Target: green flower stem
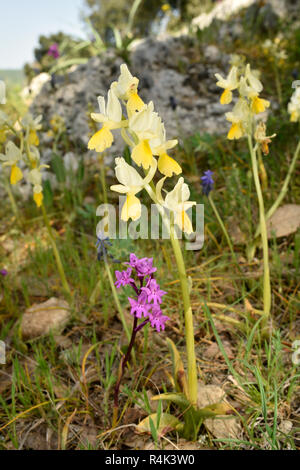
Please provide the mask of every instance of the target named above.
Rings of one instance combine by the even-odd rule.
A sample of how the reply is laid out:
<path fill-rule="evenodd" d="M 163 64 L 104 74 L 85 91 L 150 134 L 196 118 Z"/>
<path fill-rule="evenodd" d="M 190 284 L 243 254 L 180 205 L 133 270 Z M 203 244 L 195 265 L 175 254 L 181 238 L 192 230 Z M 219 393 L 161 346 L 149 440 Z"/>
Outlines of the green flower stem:
<path fill-rule="evenodd" d="M 129 13 L 129 16 L 126 29 L 126 36 L 130 36 L 132 34 L 133 30 L 133 26 L 136 14 L 139 7 L 142 1 L 143 0 L 135 0 L 133 3 Z"/>
<path fill-rule="evenodd" d="M 56 244 L 51 226 L 46 212 L 44 204 L 42 202 L 41 208 L 44 221 L 47 229 L 55 258 L 57 266 L 59 272 L 63 287 L 65 291 L 71 299 L 72 295 L 72 294 L 66 278 L 64 270 L 58 250 Z"/>
<path fill-rule="evenodd" d="M 10 184 L 6 177 L 6 175 L 4 175 L 4 184 L 10 201 L 14 215 L 15 215 L 17 221 L 20 222 L 21 220 L 19 211 L 16 203 L 15 198 L 11 189 Z"/>
<path fill-rule="evenodd" d="M 193 316 L 190 299 L 188 279 L 187 277 L 184 260 L 181 249 L 179 240 L 176 237 L 174 226 L 171 226 L 170 237 L 178 269 L 181 286 L 184 307 L 185 329 L 187 360 L 188 383 L 189 397 L 190 402 L 196 407 L 197 405 L 197 372 L 195 351 L 194 338 Z"/>
<path fill-rule="evenodd" d="M 225 236 L 234 261 L 239 270 L 240 272 L 241 270 L 241 269 L 238 263 L 238 261 L 235 254 L 231 240 L 225 226 L 215 205 L 210 193 L 208 196 L 208 199 L 217 219 L 220 226 Z"/>
<path fill-rule="evenodd" d="M 122 128 L 121 130 L 121 134 L 123 139 L 128 146 L 130 147 L 134 147 L 135 143 L 133 140 L 131 140 L 127 133 L 125 128 Z M 138 143 L 137 141 L 136 143 Z"/>
<path fill-rule="evenodd" d="M 106 187 L 106 171 L 104 163 L 104 157 L 103 159 L 100 171 L 101 178 L 101 182 L 103 194 L 103 198 L 104 204 L 107 204 L 108 202 Z"/>
<path fill-rule="evenodd" d="M 271 304 L 271 292 L 270 279 L 269 260 L 268 243 L 266 221 L 265 214 L 263 197 L 259 178 L 257 162 L 256 151 L 253 147 L 252 138 L 250 134 L 248 134 L 248 143 L 251 156 L 252 167 L 255 185 L 258 199 L 259 207 L 259 214 L 261 234 L 263 251 L 264 275 L 263 289 L 263 293 L 264 313 L 267 318 L 270 314 Z"/>
<path fill-rule="evenodd" d="M 134 317 L 133 324 L 132 333 L 129 337 L 129 343 L 126 354 L 122 359 L 119 368 L 118 372 L 118 376 L 115 387 L 114 394 L 114 402 L 113 413 L 112 428 L 116 427 L 118 419 L 119 399 L 119 393 L 121 381 L 125 371 L 126 362 L 127 363 L 131 353 L 135 339 L 136 335 L 137 321 L 138 321 L 137 317 Z"/>
<path fill-rule="evenodd" d="M 184 307 L 185 329 L 186 347 L 188 367 L 188 377 L 189 401 L 195 406 L 197 406 L 197 372 L 195 351 L 194 338 L 193 316 L 190 299 L 189 285 L 184 260 L 181 249 L 179 240 L 176 236 L 175 229 L 173 224 L 169 224 L 169 220 L 165 213 L 154 192 L 150 185 L 146 185 L 145 188 L 151 198 L 155 203 L 162 217 L 163 224 L 169 229 L 171 243 L 172 245 L 177 265 L 181 287 Z"/>
<path fill-rule="evenodd" d="M 288 186 L 293 172 L 300 152 L 300 139 L 299 141 L 296 149 L 291 163 L 287 174 L 283 185 L 279 194 L 276 200 L 266 214 L 266 220 L 268 220 L 275 212 L 280 205 L 285 196 L 287 192 Z M 255 238 L 257 238 L 260 234 L 260 227 L 259 225 L 255 233 Z"/>

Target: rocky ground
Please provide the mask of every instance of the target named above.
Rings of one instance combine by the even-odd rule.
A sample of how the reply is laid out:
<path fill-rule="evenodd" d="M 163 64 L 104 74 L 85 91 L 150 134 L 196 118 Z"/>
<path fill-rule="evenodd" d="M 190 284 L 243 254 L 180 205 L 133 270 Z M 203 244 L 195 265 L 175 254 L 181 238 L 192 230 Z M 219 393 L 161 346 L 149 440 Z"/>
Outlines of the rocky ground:
<path fill-rule="evenodd" d="M 129 64 L 131 72 L 140 79 L 140 95 L 145 102 L 153 101 L 156 109 L 165 122 L 168 138 L 185 137 L 197 132 L 224 133 L 228 127 L 224 117 L 224 108 L 219 103 L 219 90 L 215 83 L 215 73 L 226 73 L 229 67 L 229 55 L 224 53 L 224 43 L 238 41 L 244 33 L 245 22 L 249 24 L 253 22 L 263 29 L 274 28 L 281 15 L 285 15 L 287 7 L 291 15 L 297 14 L 297 2 L 290 0 L 274 0 L 267 2 L 255 2 L 246 0 L 239 5 L 249 7 L 228 21 L 228 12 L 236 13 L 236 6 L 226 0 L 216 5 L 213 12 L 195 19 L 192 26 L 201 29 L 215 17 L 216 21 L 213 31 L 214 40 L 205 39 L 197 40 L 195 35 L 191 36 L 182 33 L 176 37 L 167 35 L 157 38 L 149 38 L 133 42 L 129 57 Z M 36 114 L 42 113 L 46 123 L 50 121 L 53 115 L 58 114 L 64 118 L 70 140 L 86 149 L 90 131 L 88 121 L 89 112 L 97 108 L 97 96 L 105 95 L 112 81 L 118 77 L 120 64 L 125 61 L 111 48 L 98 57 L 94 57 L 85 64 L 76 67 L 64 76 L 38 77 L 34 80 L 39 89 L 39 81 L 44 85 L 32 103 L 31 110 Z M 111 150 L 112 155 L 122 152 L 123 146 L 122 140 L 117 138 Z M 224 17 L 225 22 L 220 20 L 220 15 Z"/>
<path fill-rule="evenodd" d="M 140 79 L 140 95 L 145 102 L 153 101 L 156 109 L 164 120 L 169 138 L 181 135 L 190 135 L 197 131 L 223 132 L 226 125 L 223 114 L 225 110 L 218 103 L 219 90 L 216 86 L 214 74 L 226 69 L 228 57 L 222 55 L 217 47 L 212 45 L 206 47 L 202 59 L 192 63 L 186 56 L 186 50 L 188 46 L 188 38 L 176 37 L 167 37 L 160 39 L 149 38 L 139 42 L 132 50 L 130 58 L 130 71 Z M 118 78 L 119 72 L 119 67 L 123 61 L 113 51 L 109 50 L 100 57 L 93 58 L 86 64 L 80 66 L 64 77 L 58 77 L 47 82 L 40 93 L 35 99 L 31 108 L 34 113 L 42 113 L 45 120 L 50 120 L 54 114 L 58 114 L 64 118 L 71 139 L 86 145 L 89 137 L 88 116 L 89 105 L 97 109 L 97 96 L 105 95 L 112 81 Z M 122 142 L 117 139 L 111 151 L 115 153 L 122 151 Z"/>

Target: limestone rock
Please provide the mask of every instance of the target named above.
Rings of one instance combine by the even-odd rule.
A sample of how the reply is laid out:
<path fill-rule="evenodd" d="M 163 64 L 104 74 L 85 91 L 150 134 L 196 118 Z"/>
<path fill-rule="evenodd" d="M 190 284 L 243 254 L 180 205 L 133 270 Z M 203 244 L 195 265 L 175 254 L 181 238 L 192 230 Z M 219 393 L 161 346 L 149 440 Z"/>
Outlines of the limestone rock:
<path fill-rule="evenodd" d="M 21 95 L 22 99 L 23 98 L 26 103 L 30 104 L 35 97 L 39 94 L 45 83 L 49 82 L 51 80 L 51 76 L 47 73 L 40 73 L 40 74 L 33 78 L 30 84 L 31 85 L 26 87 L 22 90 Z"/>
<path fill-rule="evenodd" d="M 216 46 L 208 46 L 199 60 L 191 65 L 187 59 L 186 54 L 189 38 L 181 37 L 164 36 L 157 39 L 152 38 L 136 41 L 131 51 L 130 62 L 130 72 L 139 78 L 139 91 L 142 99 L 147 103 L 152 100 L 156 110 L 161 116 L 165 124 L 168 138 L 179 138 L 191 135 L 196 132 L 225 132 L 228 127 L 225 118 L 218 105 L 218 95 L 220 91 L 215 85 L 215 72 L 224 73 L 228 68 L 228 57 L 222 56 Z M 53 115 L 58 114 L 64 118 L 69 139 L 85 151 L 89 138 L 88 114 L 91 109 L 98 112 L 97 96 L 106 95 L 111 83 L 118 78 L 120 65 L 123 61 L 112 50 L 108 50 L 99 57 L 94 57 L 85 64 L 78 66 L 64 77 L 57 77 L 46 83 L 40 93 L 35 99 L 30 110 L 35 114 L 43 114 L 46 128 Z M 109 164 L 109 157 L 120 155 L 124 148 L 124 143 L 118 132 L 114 132 L 115 139 L 113 145 L 107 153 Z M 211 107 L 212 102 L 217 105 Z M 88 155 L 87 149 L 84 155 Z"/>
<path fill-rule="evenodd" d="M 40 304 L 35 304 L 26 310 L 22 318 L 21 327 L 22 337 L 27 340 L 46 335 L 51 331 L 58 332 L 62 330 L 70 318 L 70 311 L 68 303 L 63 300 L 52 297 L 47 301 Z"/>

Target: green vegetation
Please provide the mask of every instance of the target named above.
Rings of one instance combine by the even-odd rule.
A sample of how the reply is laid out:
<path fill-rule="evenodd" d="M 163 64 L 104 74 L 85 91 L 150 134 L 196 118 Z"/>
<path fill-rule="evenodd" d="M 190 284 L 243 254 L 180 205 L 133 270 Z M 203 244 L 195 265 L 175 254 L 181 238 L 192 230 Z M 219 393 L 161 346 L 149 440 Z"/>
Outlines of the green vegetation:
<path fill-rule="evenodd" d="M 193 444 L 181 438 L 182 427 L 178 424 L 186 412 L 186 399 L 170 400 L 170 394 L 178 385 L 172 376 L 177 347 L 183 360 L 175 360 L 176 372 L 181 372 L 186 365 L 182 295 L 175 257 L 168 240 L 110 240 L 108 266 L 97 260 L 95 228 L 98 222 L 96 207 L 107 201 L 117 206 L 118 198 L 109 188 L 116 180 L 104 163 L 102 154 L 90 161 L 83 157 L 85 150 L 69 138 L 63 119 L 57 115 L 43 132 L 54 139 L 40 147 L 40 152 L 51 149 L 48 176 L 43 182 L 44 203 L 72 296 L 69 322 L 61 329 L 39 337 L 27 339 L 22 329 L 24 311 L 34 304 L 40 304 L 52 297 L 63 298 L 63 288 L 41 213 L 32 199 L 31 188 L 26 199 L 26 186 L 13 187 L 13 194 L 20 216 L 15 215 L 8 197 L 1 197 L 0 214 L 0 269 L 7 269 L 7 275 L 0 274 L 0 338 L 7 346 L 6 364 L 0 365 L 0 449 L 188 449 L 192 446 L 208 449 L 267 450 L 300 449 L 297 426 L 299 403 L 299 365 L 292 359 L 299 333 L 299 271 L 300 231 L 293 229 L 277 239 L 274 233 L 268 241 L 272 303 L 270 319 L 265 328 L 263 310 L 262 247 L 256 235 L 259 218 L 255 187 L 251 172 L 251 162 L 246 140 L 229 141 L 225 136 L 198 132 L 190 137 L 178 134 L 181 144 L 172 155 L 182 166 L 184 177 L 191 190 L 190 199 L 205 204 L 205 244 L 198 251 L 184 251 L 193 313 L 195 346 L 200 390 L 213 400 L 202 407 L 221 401 L 222 394 L 226 394 L 225 414 L 210 422 L 199 418 Z M 290 122 L 287 106 L 293 91 L 292 84 L 299 65 L 300 29 L 296 28 L 281 36 L 277 46 L 287 54 L 283 61 L 268 52 L 263 44 L 267 38 L 275 39 L 277 35 L 259 30 L 251 36 L 249 28 L 242 40 L 221 44 L 222 52 L 243 54 L 253 67 L 261 70 L 265 97 L 275 98 L 279 105 L 269 113 L 267 123 L 268 135 L 278 134 L 270 145 L 270 152 L 258 162 L 266 213 L 270 209 L 280 192 L 299 142 L 299 123 Z M 119 304 L 115 300 L 111 287 L 110 272 L 123 268 L 131 251 L 140 257 L 153 255 L 159 284 L 169 294 L 164 297 L 164 314 L 171 318 L 163 335 L 146 326 L 138 337 L 120 389 L 118 428 L 111 429 L 114 388 L 117 380 L 120 358 L 126 354 L 128 339 L 120 320 L 120 309 L 130 328 L 132 318 L 129 312 L 127 288 L 118 291 Z M 15 71 L 1 71 L 0 76 L 10 77 L 7 105 L 1 107 L 14 122 L 28 110 L 18 94 L 22 73 Z M 299 165 L 295 165 L 282 204 L 300 205 Z M 192 38 L 193 50 L 189 52 L 195 61 L 201 61 L 203 44 L 214 41 L 214 24 L 211 29 L 196 33 Z M 201 177 L 207 169 L 213 170 L 215 182 L 211 204 L 202 192 Z M 103 30 L 115 22 L 122 40 L 131 39 L 124 31 L 128 10 L 127 3 L 116 18 L 103 25 Z M 41 40 L 41 64 L 49 71 L 53 64 L 46 63 L 46 51 L 57 36 Z M 165 413 L 173 416 L 172 431 L 166 436 Z M 76 164 L 65 165 L 64 156 L 70 151 L 74 153 Z M 90 17 L 94 24 L 108 14 L 107 9 Z M 7 175 L 5 167 L 0 174 L 2 193 Z M 146 14 L 146 2 L 141 3 L 139 15 Z M 128 52 L 121 40 L 121 54 L 124 58 Z M 148 29 L 137 17 L 141 33 Z M 158 12 L 164 2 L 154 2 Z M 130 156 L 127 148 L 123 156 L 127 162 Z M 225 226 L 216 218 L 216 208 Z M 74 44 L 71 39 L 69 51 L 74 52 Z M 88 1 L 89 7 L 94 7 L 96 1 Z"/>

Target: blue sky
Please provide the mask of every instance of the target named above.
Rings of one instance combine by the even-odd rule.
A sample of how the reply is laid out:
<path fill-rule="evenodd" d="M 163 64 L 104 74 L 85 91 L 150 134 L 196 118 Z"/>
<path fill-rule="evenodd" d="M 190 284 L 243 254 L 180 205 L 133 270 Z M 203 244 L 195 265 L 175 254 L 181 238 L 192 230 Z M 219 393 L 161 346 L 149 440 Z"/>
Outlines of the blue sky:
<path fill-rule="evenodd" d="M 33 51 L 38 42 L 38 37 L 42 34 L 46 35 L 60 31 L 81 37 L 85 37 L 84 29 L 80 19 L 80 11 L 83 4 L 83 0 L 1 0 L 0 54 L 0 69 L 20 69 L 25 63 L 33 60 Z"/>

